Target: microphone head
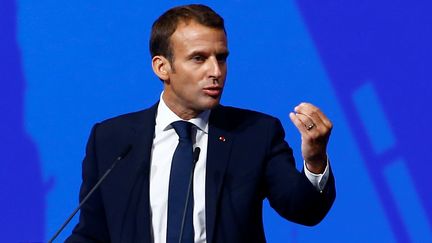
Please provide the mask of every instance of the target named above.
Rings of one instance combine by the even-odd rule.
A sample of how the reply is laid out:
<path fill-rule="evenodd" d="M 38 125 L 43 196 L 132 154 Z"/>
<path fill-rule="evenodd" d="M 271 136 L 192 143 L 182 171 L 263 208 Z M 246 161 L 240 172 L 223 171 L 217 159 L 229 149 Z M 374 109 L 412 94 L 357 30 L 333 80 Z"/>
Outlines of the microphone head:
<path fill-rule="evenodd" d="M 198 161 L 200 152 L 200 148 L 198 147 L 196 147 L 193 152 L 193 163 L 196 163 Z"/>

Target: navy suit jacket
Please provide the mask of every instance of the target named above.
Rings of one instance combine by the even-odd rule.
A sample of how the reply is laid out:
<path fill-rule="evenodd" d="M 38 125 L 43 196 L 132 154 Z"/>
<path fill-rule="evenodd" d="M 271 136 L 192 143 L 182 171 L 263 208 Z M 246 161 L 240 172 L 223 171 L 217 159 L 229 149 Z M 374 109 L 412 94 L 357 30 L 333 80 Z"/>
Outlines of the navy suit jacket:
<path fill-rule="evenodd" d="M 271 206 L 283 217 L 291 221 L 306 225 L 314 225 L 320 222 L 329 210 L 335 198 L 335 186 L 332 172 L 324 190 L 320 192 L 311 184 L 304 174 L 296 170 L 292 151 L 284 139 L 284 131 L 278 119 L 256 112 L 218 105 L 212 110 L 209 120 L 208 151 L 206 169 L 205 202 L 207 243 L 218 242 L 265 242 L 262 218 L 263 199 L 268 198 Z M 132 148 L 126 157 L 117 165 L 98 190 L 82 207 L 79 222 L 66 242 L 151 242 L 151 227 L 149 197 L 149 180 L 151 151 L 154 133 L 157 104 L 149 109 L 116 117 L 95 125 L 89 139 L 83 164 L 83 180 L 80 193 L 80 201 L 86 195 L 100 177 L 111 165 L 113 160 L 130 144 Z"/>

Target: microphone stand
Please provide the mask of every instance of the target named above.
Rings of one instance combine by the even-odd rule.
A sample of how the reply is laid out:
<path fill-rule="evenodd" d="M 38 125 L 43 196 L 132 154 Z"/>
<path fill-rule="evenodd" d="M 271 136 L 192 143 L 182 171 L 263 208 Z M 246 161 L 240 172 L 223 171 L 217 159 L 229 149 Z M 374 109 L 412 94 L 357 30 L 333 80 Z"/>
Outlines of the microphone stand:
<path fill-rule="evenodd" d="M 200 150 L 199 146 L 198 148 L 197 146 L 193 152 L 193 165 L 190 175 L 187 193 L 186 195 L 185 206 L 183 212 L 179 239 L 179 243 L 183 242 L 182 241 L 183 234 L 185 221 L 187 210 L 189 202 L 189 198 L 191 191 L 195 166 L 199 158 Z"/>
<path fill-rule="evenodd" d="M 130 144 L 124 151 L 124 152 L 119 155 L 114 161 L 111 166 L 103 175 L 93 187 L 90 191 L 81 202 L 78 206 L 67 219 L 51 238 L 48 242 L 48 243 L 52 243 L 63 230 L 81 208 L 82 206 L 94 192 L 104 180 L 110 173 L 112 169 L 116 166 L 118 162 L 124 158 L 130 151 L 132 147 Z"/>

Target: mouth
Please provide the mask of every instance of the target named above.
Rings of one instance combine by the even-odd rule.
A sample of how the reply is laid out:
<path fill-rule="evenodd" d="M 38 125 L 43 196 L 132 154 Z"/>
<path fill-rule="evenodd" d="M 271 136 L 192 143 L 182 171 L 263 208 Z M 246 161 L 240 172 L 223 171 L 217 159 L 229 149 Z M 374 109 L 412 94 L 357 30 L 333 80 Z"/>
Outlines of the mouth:
<path fill-rule="evenodd" d="M 209 86 L 211 87 L 207 87 L 203 89 L 203 92 L 208 95 L 212 97 L 216 98 L 220 96 L 222 92 L 222 87 L 218 86 Z"/>

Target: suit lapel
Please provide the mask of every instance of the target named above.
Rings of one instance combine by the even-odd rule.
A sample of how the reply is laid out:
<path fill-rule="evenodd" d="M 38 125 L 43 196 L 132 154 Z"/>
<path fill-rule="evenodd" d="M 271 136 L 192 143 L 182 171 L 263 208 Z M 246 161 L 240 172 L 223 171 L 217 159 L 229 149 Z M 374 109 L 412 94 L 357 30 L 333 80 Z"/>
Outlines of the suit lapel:
<path fill-rule="evenodd" d="M 206 228 L 207 242 L 213 242 L 215 224 L 220 194 L 226 169 L 229 159 L 233 136 L 228 131 L 228 126 L 226 118 L 223 112 L 223 107 L 219 106 L 212 111 L 209 121 L 208 149 L 207 153 L 206 176 L 206 191 L 205 193 L 206 197 L 205 201 L 206 207 Z"/>
<path fill-rule="evenodd" d="M 118 191 L 123 192 L 124 197 L 117 200 L 122 203 L 118 207 L 120 211 L 118 215 L 122 215 L 122 222 L 121 242 L 130 242 L 131 239 L 134 242 L 150 242 L 150 232 L 151 227 L 149 207 L 149 184 L 150 166 L 151 150 L 153 141 L 155 124 L 155 117 L 157 108 L 157 104 L 150 108 L 141 112 L 132 127 L 134 131 L 134 136 L 131 141 L 132 148 L 129 154 L 121 164 L 121 171 L 122 179 L 118 181 Z"/>

